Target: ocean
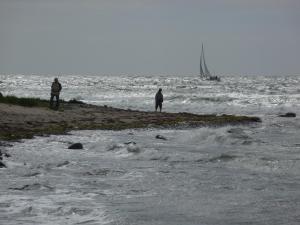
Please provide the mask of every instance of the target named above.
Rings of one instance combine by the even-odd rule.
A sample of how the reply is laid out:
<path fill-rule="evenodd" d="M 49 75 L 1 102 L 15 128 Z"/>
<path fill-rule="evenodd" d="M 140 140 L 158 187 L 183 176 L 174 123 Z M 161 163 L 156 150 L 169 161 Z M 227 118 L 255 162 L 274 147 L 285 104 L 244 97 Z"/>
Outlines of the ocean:
<path fill-rule="evenodd" d="M 124 75 L 120 76 L 108 75 L 95 76 L 87 75 L 60 75 L 59 80 L 63 86 L 61 98 L 65 100 L 76 99 L 88 103 L 129 109 L 154 111 L 154 96 L 158 89 L 162 87 L 164 98 L 163 111 L 172 112 L 190 112 L 200 114 L 228 114 L 258 116 L 263 122 L 249 125 L 171 129 L 134 129 L 119 131 L 74 131 L 67 135 L 54 135 L 15 142 L 12 146 L 2 146 L 12 157 L 3 159 L 8 168 L 0 169 L 0 224 L 13 225 L 19 224 L 26 225 L 94 225 L 98 224 L 119 225 L 285 225 L 300 225 L 300 76 L 250 76 L 224 75 L 221 82 L 204 81 L 195 76 Z M 52 81 L 56 75 L 0 75 L 0 92 L 5 95 L 36 97 L 48 99 Z M 84 150 L 72 150 L 67 148 L 73 142 L 82 142 Z M 298 117 L 290 118 L 277 116 L 289 112 L 294 112 Z M 167 140 L 155 139 L 156 135 L 163 135 Z"/>

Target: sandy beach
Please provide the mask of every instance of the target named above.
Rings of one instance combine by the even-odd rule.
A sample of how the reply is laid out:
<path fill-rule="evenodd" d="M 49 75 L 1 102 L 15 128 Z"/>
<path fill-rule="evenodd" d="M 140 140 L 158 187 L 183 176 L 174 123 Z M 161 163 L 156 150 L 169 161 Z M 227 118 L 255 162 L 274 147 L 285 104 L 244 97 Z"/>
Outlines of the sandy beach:
<path fill-rule="evenodd" d="M 61 105 L 59 110 L 55 111 L 44 107 L 25 107 L 0 103 L 0 110 L 1 115 L 0 120 L 0 139 L 5 140 L 13 140 L 23 138 L 31 138 L 35 135 L 62 134 L 72 130 L 95 129 L 106 129 L 117 130 L 135 128 L 160 127 L 193 126 L 218 126 L 228 124 L 232 125 L 237 124 L 253 122 L 259 122 L 260 118 L 253 117 L 226 115 L 201 115 L 186 113 L 168 113 L 148 112 L 119 109 L 105 106 L 97 106 L 88 104 L 70 103 L 65 102 Z"/>

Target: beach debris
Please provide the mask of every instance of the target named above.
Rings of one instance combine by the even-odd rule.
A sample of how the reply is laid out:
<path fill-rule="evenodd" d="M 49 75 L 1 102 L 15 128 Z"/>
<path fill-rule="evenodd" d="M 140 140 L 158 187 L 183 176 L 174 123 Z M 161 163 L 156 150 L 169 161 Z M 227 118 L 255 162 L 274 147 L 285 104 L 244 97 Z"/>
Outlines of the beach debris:
<path fill-rule="evenodd" d="M 83 149 L 83 145 L 80 143 L 75 143 L 71 145 L 67 148 L 70 149 Z"/>
<path fill-rule="evenodd" d="M 279 117 L 296 117 L 296 113 L 291 112 L 287 112 L 287 113 L 279 115 Z"/>
<path fill-rule="evenodd" d="M 155 139 L 156 137 L 156 139 L 167 140 L 167 138 L 161 135 L 156 135 Z"/>

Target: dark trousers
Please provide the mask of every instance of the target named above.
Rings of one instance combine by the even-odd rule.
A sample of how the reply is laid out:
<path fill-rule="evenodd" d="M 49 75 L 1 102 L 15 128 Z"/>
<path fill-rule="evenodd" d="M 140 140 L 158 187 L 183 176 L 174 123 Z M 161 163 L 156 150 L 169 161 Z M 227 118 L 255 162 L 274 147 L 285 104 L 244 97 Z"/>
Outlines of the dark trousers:
<path fill-rule="evenodd" d="M 158 107 L 159 107 L 161 113 L 162 107 L 162 102 L 156 102 L 155 107 L 156 112 Z"/>
<path fill-rule="evenodd" d="M 56 99 L 56 107 L 58 110 L 59 104 L 59 95 L 55 94 L 51 94 L 50 103 L 50 108 L 54 107 L 53 106 L 53 100 L 55 96 Z"/>

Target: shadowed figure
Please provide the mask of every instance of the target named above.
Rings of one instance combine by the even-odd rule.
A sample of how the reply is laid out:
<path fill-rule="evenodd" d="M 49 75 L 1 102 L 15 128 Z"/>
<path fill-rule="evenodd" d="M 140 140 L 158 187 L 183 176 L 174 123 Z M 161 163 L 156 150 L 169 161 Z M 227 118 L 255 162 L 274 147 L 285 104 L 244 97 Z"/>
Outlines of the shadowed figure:
<path fill-rule="evenodd" d="M 157 111 L 158 106 L 159 108 L 161 113 L 162 108 L 163 98 L 162 89 L 160 88 L 156 94 L 155 97 L 155 111 Z"/>
<path fill-rule="evenodd" d="M 56 99 L 56 104 L 55 109 L 58 109 L 59 107 L 59 96 L 60 92 L 62 89 L 62 87 L 58 80 L 58 78 L 55 78 L 54 81 L 51 86 L 51 93 L 50 104 L 50 108 L 54 107 L 53 106 L 53 100 L 55 96 Z"/>

